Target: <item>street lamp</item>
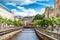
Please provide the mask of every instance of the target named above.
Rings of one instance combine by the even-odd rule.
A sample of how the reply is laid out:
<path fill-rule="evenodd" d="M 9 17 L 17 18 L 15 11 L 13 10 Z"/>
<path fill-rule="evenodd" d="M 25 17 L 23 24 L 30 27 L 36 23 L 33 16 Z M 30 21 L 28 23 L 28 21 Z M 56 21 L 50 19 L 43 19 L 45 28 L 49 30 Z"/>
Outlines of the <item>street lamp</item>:
<path fill-rule="evenodd" d="M 58 38 L 58 29 L 59 31 L 58 25 L 56 25 L 57 35 L 57 40 Z"/>

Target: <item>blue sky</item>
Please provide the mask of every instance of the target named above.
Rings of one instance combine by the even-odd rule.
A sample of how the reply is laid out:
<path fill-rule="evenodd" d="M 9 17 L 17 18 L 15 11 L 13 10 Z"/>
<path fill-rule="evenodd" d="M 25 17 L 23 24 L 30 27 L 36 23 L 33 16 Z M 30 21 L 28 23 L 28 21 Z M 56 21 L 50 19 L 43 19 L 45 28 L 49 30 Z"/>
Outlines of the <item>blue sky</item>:
<path fill-rule="evenodd" d="M 37 15 L 35 14 L 40 14 L 44 13 L 45 9 L 45 7 L 50 6 L 54 7 L 54 0 L 0 0 L 0 3 L 6 7 L 7 8 L 14 13 L 14 15 L 26 16 L 30 15 L 29 16 Z M 7 2 L 7 1 L 11 1 L 12 2 Z M 2 1 L 2 2 L 1 3 L 1 1 Z"/>

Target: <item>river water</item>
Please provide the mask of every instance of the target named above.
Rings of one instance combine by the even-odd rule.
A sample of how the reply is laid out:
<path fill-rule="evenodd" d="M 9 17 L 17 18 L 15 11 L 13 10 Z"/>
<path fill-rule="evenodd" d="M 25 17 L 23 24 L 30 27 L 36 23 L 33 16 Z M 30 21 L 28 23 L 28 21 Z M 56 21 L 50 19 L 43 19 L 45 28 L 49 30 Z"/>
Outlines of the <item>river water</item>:
<path fill-rule="evenodd" d="M 22 29 L 24 30 L 17 35 L 10 40 L 39 40 L 36 34 L 35 35 L 35 31 L 32 29 Z"/>

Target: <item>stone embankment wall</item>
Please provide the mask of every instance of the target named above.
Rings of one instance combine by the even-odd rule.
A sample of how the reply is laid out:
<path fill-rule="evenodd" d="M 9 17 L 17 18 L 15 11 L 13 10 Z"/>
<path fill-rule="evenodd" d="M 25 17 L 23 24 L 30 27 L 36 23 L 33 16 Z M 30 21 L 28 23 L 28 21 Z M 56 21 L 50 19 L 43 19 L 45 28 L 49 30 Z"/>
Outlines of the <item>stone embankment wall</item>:
<path fill-rule="evenodd" d="M 8 39 L 13 37 L 15 35 L 22 31 L 22 29 L 16 31 L 3 35 L 4 36 L 0 36 L 0 40 L 8 40 Z"/>
<path fill-rule="evenodd" d="M 59 40 L 57 39 L 52 37 L 39 31 L 40 30 L 35 29 L 35 31 L 38 37 L 42 39 L 40 40 Z"/>

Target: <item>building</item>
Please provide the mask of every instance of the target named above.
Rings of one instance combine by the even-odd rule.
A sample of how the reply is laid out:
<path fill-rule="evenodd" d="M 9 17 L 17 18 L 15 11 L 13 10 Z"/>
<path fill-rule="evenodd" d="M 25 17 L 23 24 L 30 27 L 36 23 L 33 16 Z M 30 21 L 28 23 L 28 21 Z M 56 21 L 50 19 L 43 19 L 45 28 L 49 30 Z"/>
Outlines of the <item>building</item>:
<path fill-rule="evenodd" d="M 1 17 L 9 19 L 14 20 L 14 14 L 6 8 L 6 7 L 1 4 L 0 5 L 0 16 L 3 16 Z"/>
<path fill-rule="evenodd" d="M 31 23 L 34 16 L 26 16 L 21 18 L 20 17 L 20 22 L 26 25 L 29 25 Z"/>
<path fill-rule="evenodd" d="M 24 24 L 24 22 L 23 17 L 19 16 L 15 16 L 15 20 L 18 21 L 20 21 L 20 23 Z"/>
<path fill-rule="evenodd" d="M 35 16 L 27 16 L 22 19 L 25 21 L 25 26 L 26 24 L 29 25 L 31 23 L 34 17 Z"/>
<path fill-rule="evenodd" d="M 15 20 L 18 21 L 21 19 L 21 16 L 15 16 Z"/>
<path fill-rule="evenodd" d="M 48 9 L 45 10 L 45 17 L 50 17 L 54 16 L 55 17 L 59 17 L 60 15 L 60 0 L 54 0 L 54 11 L 51 12 L 53 13 L 49 12 L 50 10 L 48 12 Z"/>
<path fill-rule="evenodd" d="M 8 19 L 12 19 L 10 20 L 14 21 L 14 14 L 10 11 L 4 6 L 1 4 L 0 5 L 0 17 L 1 17 Z M 0 23 L 0 30 L 2 30 L 6 28 L 6 27 L 10 27 L 11 26 L 12 28 L 13 25 L 8 26 L 7 24 Z"/>
<path fill-rule="evenodd" d="M 31 23 L 33 18 L 35 17 L 33 16 L 27 16 L 23 17 L 19 16 L 15 16 L 15 20 L 18 21 L 19 21 L 23 24 L 27 25 Z"/>
<path fill-rule="evenodd" d="M 55 17 L 54 10 L 52 7 L 47 7 L 45 10 L 45 18 Z"/>
<path fill-rule="evenodd" d="M 55 0 L 54 8 L 54 12 L 56 16 L 60 16 L 60 0 Z"/>

